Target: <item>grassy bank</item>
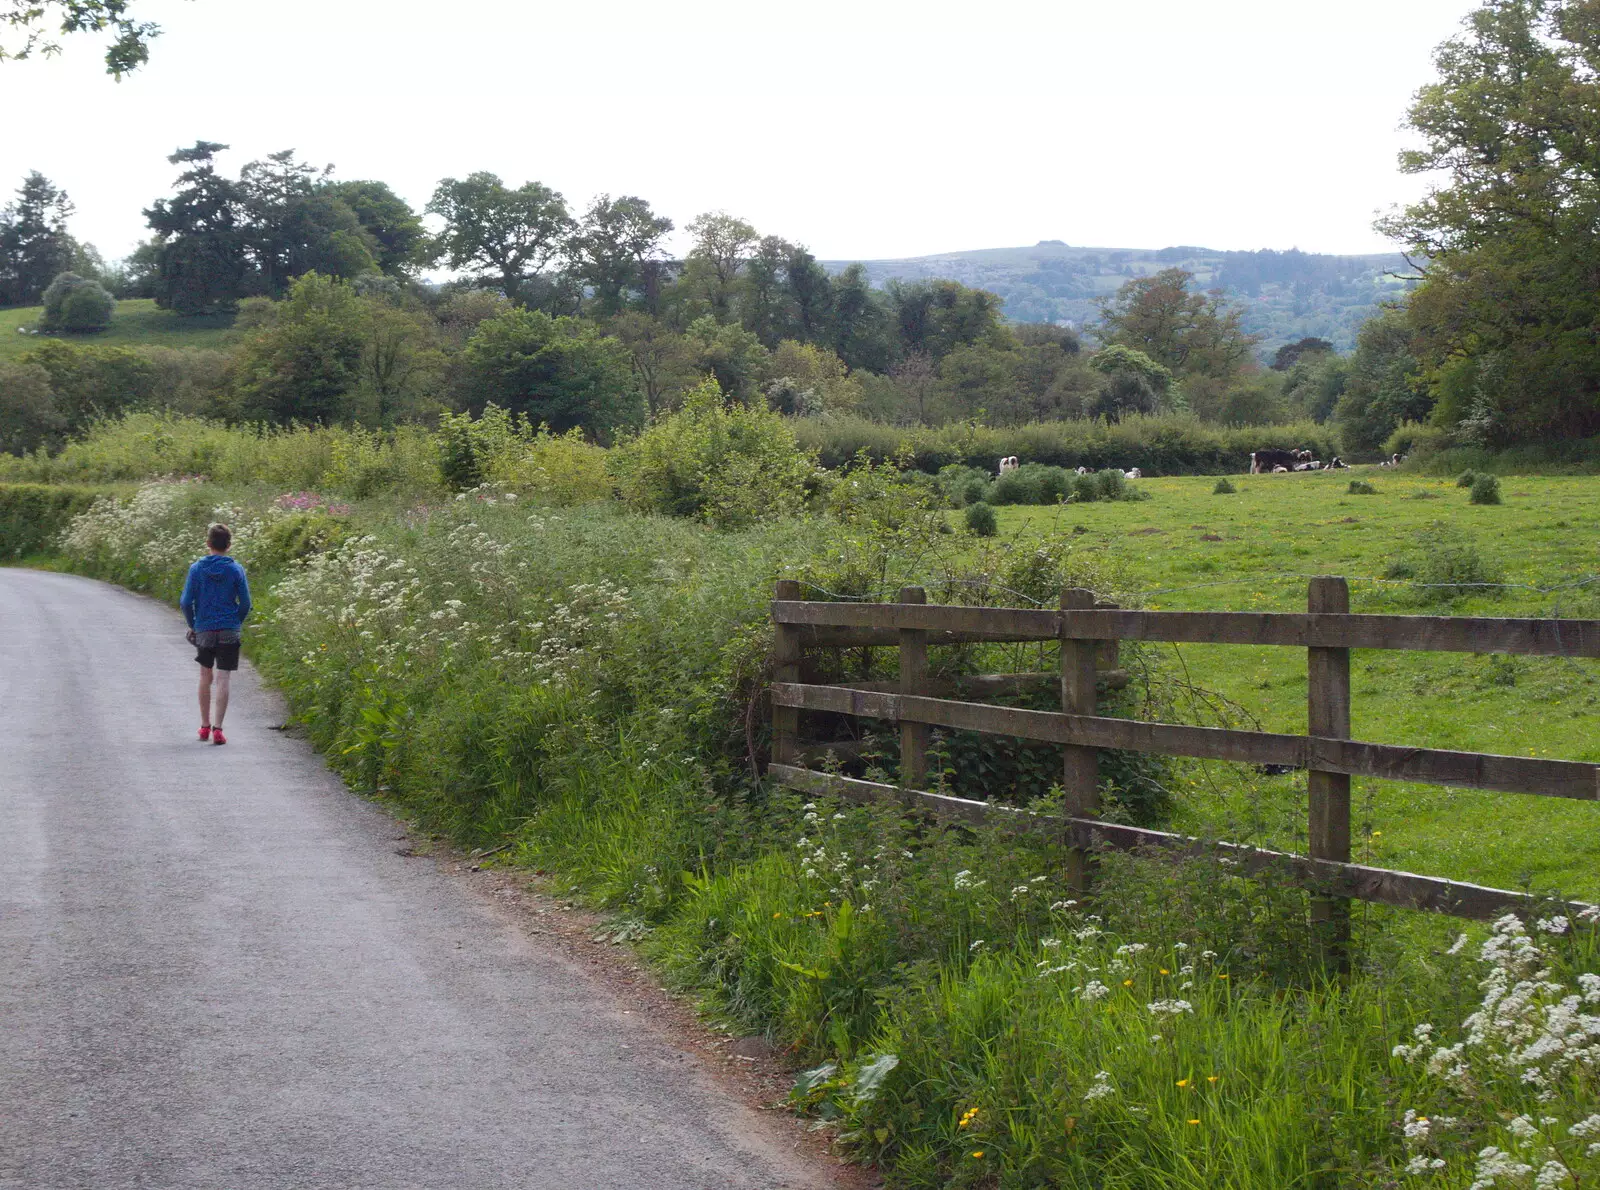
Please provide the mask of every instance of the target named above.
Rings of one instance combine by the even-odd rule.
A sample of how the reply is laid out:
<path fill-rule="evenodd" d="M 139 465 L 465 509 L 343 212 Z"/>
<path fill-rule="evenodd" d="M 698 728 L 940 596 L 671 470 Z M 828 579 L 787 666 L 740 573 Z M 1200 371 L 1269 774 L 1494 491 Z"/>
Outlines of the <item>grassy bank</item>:
<path fill-rule="evenodd" d="M 66 342 L 129 347 L 224 348 L 232 345 L 239 338 L 232 328 L 232 315 L 182 317 L 157 307 L 152 299 L 129 299 L 118 302 L 111 324 L 107 329 L 89 334 L 61 336 Z M 43 307 L 13 307 L 0 310 L 0 361 L 14 359 L 45 341 L 45 337 L 21 333 L 18 328 L 35 328 L 42 314 Z"/>
<path fill-rule="evenodd" d="M 992 589 L 996 603 L 1078 582 L 1161 606 L 1294 606 L 1304 583 L 1282 570 L 1372 569 L 1430 526 L 1420 510 L 1453 522 L 1516 577 L 1581 563 L 1559 539 L 1583 514 L 1582 488 L 1550 487 L 1457 517 L 1465 492 L 1414 501 L 1382 476 L 1377 497 L 1349 497 L 1320 477 L 1266 477 L 1213 497 L 1209 481 L 1155 481 L 1148 501 L 1005 511 L 998 547 L 938 530 L 890 491 L 859 489 L 829 513 L 724 531 L 599 504 L 560 510 L 484 489 L 458 498 L 413 486 L 350 501 L 259 486 L 161 483 L 79 520 L 64 549 L 72 566 L 172 598 L 205 521 L 228 519 L 263 601 L 248 647 L 349 782 L 464 840 L 514 839 L 514 862 L 542 869 L 613 914 L 615 936 L 637 940 L 673 980 L 740 1027 L 769 1033 L 813 1066 L 798 1094 L 811 1110 L 841 1120 L 847 1144 L 904 1186 L 1459 1186 L 1473 1179 L 1489 1146 L 1534 1169 L 1556 1160 L 1587 1177 L 1595 1163 L 1569 1129 L 1598 1109 L 1586 1026 L 1560 1005 L 1588 993 L 1590 942 L 1566 926 L 1452 946 L 1449 922 L 1371 910 L 1358 915 L 1357 974 L 1344 984 L 1322 979 L 1299 891 L 1240 878 L 1218 857 L 1175 868 L 1108 857 L 1097 902 L 1077 905 L 1058 881 L 1062 858 L 1049 841 L 992 830 L 934 831 L 894 813 L 799 800 L 756 781 L 766 735 L 760 693 L 770 638 L 764 601 L 780 574 L 866 595 L 920 580 L 936 591 Z M 1193 687 L 1216 689 L 1286 727 L 1303 701 L 1304 657 L 1206 662 L 1187 649 L 1182 663 L 1152 655 L 1152 689 L 1165 714 L 1212 723 L 1218 712 Z M 1237 836 L 1277 837 L 1302 810 L 1294 780 L 1202 765 L 1165 774 L 1178 819 Z M 1465 798 L 1435 809 L 1438 829 L 1405 835 L 1402 820 L 1426 818 L 1422 791 L 1395 786 L 1392 822 L 1368 831 L 1371 850 L 1395 833 L 1423 869 L 1495 879 L 1492 841 L 1446 837 L 1442 826 Z M 1519 671 L 1520 687 L 1483 683 L 1472 669 L 1450 691 L 1481 696 L 1481 712 L 1572 749 L 1570 727 L 1517 709 L 1562 671 Z M 1419 701 L 1412 672 L 1360 669 L 1357 728 L 1406 738 L 1424 722 L 1391 720 Z M 1550 877 L 1590 872 L 1586 817 L 1540 839 Z M 1488 996 L 1500 1005 L 1538 963 L 1551 973 L 1514 997 L 1523 1040 L 1463 1025 Z M 1434 1061 L 1424 1024 L 1440 1045 L 1481 1036 L 1453 1059 Z M 991 670 L 1018 658 L 944 659 Z M 1402 578 L 1382 599 L 1421 598 Z"/>

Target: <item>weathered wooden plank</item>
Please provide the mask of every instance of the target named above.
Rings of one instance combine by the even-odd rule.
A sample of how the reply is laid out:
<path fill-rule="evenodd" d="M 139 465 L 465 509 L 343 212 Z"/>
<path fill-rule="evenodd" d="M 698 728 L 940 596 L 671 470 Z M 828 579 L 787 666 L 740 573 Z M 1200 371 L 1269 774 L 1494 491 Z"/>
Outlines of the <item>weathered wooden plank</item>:
<path fill-rule="evenodd" d="M 1026 609 L 895 603 L 807 602 L 778 600 L 771 605 L 775 622 L 863 628 L 918 629 L 933 632 L 980 633 L 991 639 L 1058 639 L 1060 622 L 1056 609 Z"/>
<path fill-rule="evenodd" d="M 928 698 L 912 698 L 836 687 L 774 684 L 774 704 L 891 720 L 909 718 L 939 726 L 1009 735 L 1042 742 L 1159 753 L 1255 764 L 1277 764 L 1361 776 L 1587 800 L 1600 800 L 1600 766 L 1588 763 L 1405 747 L 1364 742 L 1063 714 Z"/>
<path fill-rule="evenodd" d="M 798 682 L 800 678 L 800 663 L 802 659 L 802 645 L 794 629 L 781 623 L 774 623 L 774 677 L 776 682 Z M 773 761 L 787 763 L 797 760 L 798 709 L 774 702 L 772 708 L 772 735 L 771 752 Z M 779 580 L 774 588 L 777 600 L 792 600 L 799 594 L 800 586 L 796 580 Z"/>
<path fill-rule="evenodd" d="M 1347 863 L 1351 860 L 1351 776 L 1344 772 L 1324 770 L 1313 766 L 1308 774 L 1308 853 L 1311 858 Z M 1308 648 L 1308 735 L 1324 739 L 1349 739 L 1351 727 L 1350 649 L 1316 647 Z M 1327 962 L 1337 970 L 1347 970 L 1350 929 L 1349 906 L 1346 897 L 1313 897 L 1310 914 Z M 1348 585 L 1342 577 L 1324 576 L 1309 580 L 1308 610 L 1313 613 L 1343 614 L 1349 611 Z"/>
<path fill-rule="evenodd" d="M 896 647 L 898 643 L 898 628 L 838 627 L 804 624 L 791 626 L 806 648 Z M 928 645 L 945 646 L 973 643 L 1026 643 L 1057 640 L 1057 632 L 956 632 L 931 630 L 926 633 Z"/>
<path fill-rule="evenodd" d="M 1108 639 L 1335 648 L 1355 648 L 1600 657 L 1600 620 L 1529 619 L 1314 613 L 1183 612 L 1116 611 L 1098 610 L 1066 612 L 1064 629 L 1069 635 Z"/>
<path fill-rule="evenodd" d="M 976 701 L 983 698 L 1033 693 L 1045 689 L 1055 689 L 1060 682 L 1059 673 L 1027 673 L 962 675 L 951 678 L 929 678 L 924 686 L 929 696 L 943 698 L 955 697 L 963 701 Z M 841 688 L 874 692 L 899 693 L 898 679 L 873 681 L 843 681 L 829 684 Z M 1123 690 L 1131 679 L 1126 669 L 1098 670 L 1097 679 L 1109 690 Z"/>
<path fill-rule="evenodd" d="M 1082 848 L 1157 852 L 1172 855 L 1216 855 L 1235 861 L 1242 873 L 1255 873 L 1275 868 L 1323 893 L 1471 919 L 1490 920 L 1507 912 L 1525 914 L 1550 908 L 1550 901 L 1524 893 L 1399 871 L 1321 860 L 1270 850 L 1196 838 L 1091 819 L 1065 820 L 1072 841 Z M 870 782 L 784 765 L 769 765 L 769 776 L 787 786 L 817 796 L 835 796 L 863 803 L 891 802 L 971 822 L 1028 830 L 1059 830 L 1064 820 L 1051 816 L 1035 815 L 1015 808 Z M 1564 909 L 1574 915 L 1591 907 L 1584 902 L 1564 902 Z"/>
<path fill-rule="evenodd" d="M 925 696 L 933 693 L 926 688 L 928 674 L 928 656 L 925 632 L 914 629 L 899 629 L 899 694 Z M 903 720 L 900 725 L 900 777 L 903 783 L 913 787 L 924 783 L 927 769 L 927 754 L 931 729 L 929 725 Z M 899 591 L 900 603 L 908 605 L 926 603 L 924 588 L 908 586 Z"/>
<path fill-rule="evenodd" d="M 1094 640 L 1062 639 L 1059 662 L 1061 707 L 1064 714 L 1093 716 L 1097 713 L 1096 666 L 1097 645 Z M 1098 749 L 1070 743 L 1062 749 L 1063 810 L 1069 818 L 1089 818 L 1097 816 L 1099 807 Z M 1092 874 L 1092 856 L 1085 848 L 1073 847 L 1068 851 L 1066 879 L 1068 886 L 1080 894 L 1087 893 Z M 1062 611 L 1094 607 L 1093 592 L 1082 588 L 1070 588 L 1061 593 L 1059 606 Z"/>
<path fill-rule="evenodd" d="M 837 796 L 861 803 L 892 802 L 977 824 L 1010 825 L 1024 829 L 1060 829 L 1060 819 L 1030 814 L 1012 807 L 996 806 L 988 803 L 836 775 L 787 765 L 773 764 L 768 767 L 768 775 L 787 787 L 818 796 Z"/>

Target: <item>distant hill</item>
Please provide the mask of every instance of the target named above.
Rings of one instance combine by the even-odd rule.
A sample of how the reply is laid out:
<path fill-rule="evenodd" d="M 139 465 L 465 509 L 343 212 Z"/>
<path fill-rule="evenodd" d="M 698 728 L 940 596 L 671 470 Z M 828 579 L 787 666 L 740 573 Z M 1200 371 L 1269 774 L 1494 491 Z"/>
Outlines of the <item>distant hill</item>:
<path fill-rule="evenodd" d="M 1281 345 L 1309 336 L 1327 338 L 1341 351 L 1351 350 L 1358 326 L 1374 314 L 1380 302 L 1404 294 L 1409 284 L 1386 274 L 1407 272 L 1400 254 L 1337 256 L 1288 251 L 1229 252 L 1190 246 L 1167 247 L 1159 250 L 1076 247 L 1050 239 L 1029 247 L 982 249 L 905 259 L 863 261 L 875 286 L 893 279 L 945 278 L 994 292 L 1004 299 L 1006 315 L 1017 322 L 1061 322 L 1083 327 L 1098 316 L 1097 299 L 1107 297 L 1129 279 L 1177 266 L 1192 272 L 1201 288 L 1221 287 L 1246 307 L 1245 328 L 1264 336 L 1260 350 L 1268 356 Z M 822 262 L 831 271 L 841 271 L 850 261 Z"/>

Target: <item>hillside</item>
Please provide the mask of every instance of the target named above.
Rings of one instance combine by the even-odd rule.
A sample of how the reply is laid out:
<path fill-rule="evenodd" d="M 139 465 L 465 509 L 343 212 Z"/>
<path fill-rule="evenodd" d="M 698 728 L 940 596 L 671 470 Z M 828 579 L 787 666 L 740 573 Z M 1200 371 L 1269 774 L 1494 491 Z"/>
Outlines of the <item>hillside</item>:
<path fill-rule="evenodd" d="M 206 316 L 182 317 L 158 308 L 152 299 L 119 300 L 110 328 L 105 331 L 82 335 L 60 336 L 69 342 L 113 346 L 140 346 L 221 348 L 229 345 L 234 339 L 231 316 Z M 42 306 L 0 309 L 0 360 L 13 360 L 46 340 L 44 336 L 22 333 L 19 328 L 33 328 L 42 313 Z"/>
<path fill-rule="evenodd" d="M 1400 254 L 1336 256 L 1289 251 L 1227 252 L 1186 245 L 1155 250 L 1076 247 L 1052 239 L 1027 247 L 981 249 L 905 259 L 863 261 L 875 286 L 893 279 L 947 278 L 992 291 L 1004 298 L 1006 316 L 1021 322 L 1057 321 L 1082 326 L 1098 317 L 1097 301 L 1114 293 L 1125 281 L 1175 266 L 1191 271 L 1202 288 L 1222 287 L 1246 307 L 1245 328 L 1264 336 L 1261 349 L 1267 355 L 1283 344 L 1309 335 L 1327 338 L 1342 352 L 1353 347 L 1355 332 L 1383 300 L 1404 293 L 1408 284 L 1389 274 L 1406 271 Z M 843 270 L 848 261 L 823 262 L 832 271 Z"/>

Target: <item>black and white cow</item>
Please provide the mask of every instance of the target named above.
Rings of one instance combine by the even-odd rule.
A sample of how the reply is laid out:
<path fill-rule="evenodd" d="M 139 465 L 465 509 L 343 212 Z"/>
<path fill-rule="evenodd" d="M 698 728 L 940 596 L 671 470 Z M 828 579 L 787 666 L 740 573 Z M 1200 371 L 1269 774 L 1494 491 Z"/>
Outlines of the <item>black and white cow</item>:
<path fill-rule="evenodd" d="M 1270 474 L 1280 467 L 1289 470 L 1295 469 L 1299 464 L 1311 461 L 1313 457 L 1312 452 L 1305 450 L 1286 450 L 1270 449 L 1251 453 L 1250 474 Z"/>

